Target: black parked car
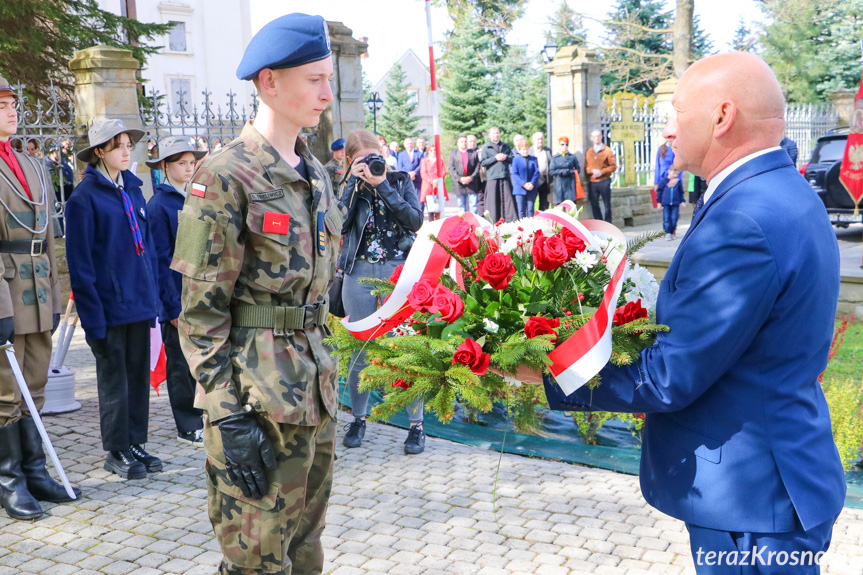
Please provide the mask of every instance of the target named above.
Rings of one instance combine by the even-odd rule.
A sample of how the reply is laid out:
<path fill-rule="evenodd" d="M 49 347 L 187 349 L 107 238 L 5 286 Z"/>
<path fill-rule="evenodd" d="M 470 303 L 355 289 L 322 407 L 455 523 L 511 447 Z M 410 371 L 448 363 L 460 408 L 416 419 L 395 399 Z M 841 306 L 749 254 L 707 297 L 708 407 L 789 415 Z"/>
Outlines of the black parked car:
<path fill-rule="evenodd" d="M 854 217 L 854 203 L 850 195 L 839 180 L 839 174 L 848 135 L 848 128 L 833 129 L 825 135 L 818 139 L 809 162 L 801 168 L 801 172 L 822 200 L 827 210 L 831 222 L 838 227 L 846 227 L 851 223 L 858 223 L 863 222 L 863 212 Z"/>

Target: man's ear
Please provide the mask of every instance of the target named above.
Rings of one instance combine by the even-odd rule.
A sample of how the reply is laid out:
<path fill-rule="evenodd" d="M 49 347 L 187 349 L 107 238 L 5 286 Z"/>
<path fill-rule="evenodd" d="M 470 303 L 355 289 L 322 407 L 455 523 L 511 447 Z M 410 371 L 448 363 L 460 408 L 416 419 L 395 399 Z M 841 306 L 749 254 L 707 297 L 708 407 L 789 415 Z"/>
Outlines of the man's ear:
<path fill-rule="evenodd" d="M 729 99 L 720 103 L 714 114 L 713 121 L 713 132 L 714 138 L 718 139 L 727 133 L 733 125 L 737 115 L 738 109 L 735 103 Z"/>

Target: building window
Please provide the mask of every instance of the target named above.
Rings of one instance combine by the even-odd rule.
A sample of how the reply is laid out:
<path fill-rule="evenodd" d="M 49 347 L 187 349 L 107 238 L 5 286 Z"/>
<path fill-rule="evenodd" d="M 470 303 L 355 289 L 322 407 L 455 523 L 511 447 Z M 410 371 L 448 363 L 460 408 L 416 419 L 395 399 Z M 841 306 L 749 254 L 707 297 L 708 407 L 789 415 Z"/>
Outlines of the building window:
<path fill-rule="evenodd" d="M 418 105 L 418 90 L 414 89 L 407 89 L 408 97 L 408 105 Z"/>
<path fill-rule="evenodd" d="M 181 108 L 181 100 L 184 111 L 187 113 L 192 113 L 191 96 L 191 79 L 187 78 L 170 78 L 170 97 L 171 109 L 173 113 L 178 113 Z"/>
<path fill-rule="evenodd" d="M 187 51 L 185 22 L 169 21 L 172 27 L 169 33 L 169 50 L 175 52 L 185 52 Z"/>

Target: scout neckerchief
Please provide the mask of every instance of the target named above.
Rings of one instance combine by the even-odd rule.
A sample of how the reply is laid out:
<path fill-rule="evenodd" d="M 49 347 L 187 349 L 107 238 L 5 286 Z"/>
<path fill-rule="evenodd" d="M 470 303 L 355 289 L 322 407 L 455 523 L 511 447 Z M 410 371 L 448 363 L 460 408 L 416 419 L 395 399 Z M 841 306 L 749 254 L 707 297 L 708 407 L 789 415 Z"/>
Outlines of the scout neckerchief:
<path fill-rule="evenodd" d="M 122 173 L 118 173 L 118 181 L 114 181 L 108 176 L 109 181 L 120 191 L 128 221 L 132 232 L 133 240 L 135 244 L 136 254 L 140 256 L 144 253 L 144 248 L 142 235 L 136 217 L 133 204 L 130 198 L 124 189 L 122 177 Z M 99 159 L 105 169 L 101 170 L 105 174 L 109 173 L 103 159 Z"/>

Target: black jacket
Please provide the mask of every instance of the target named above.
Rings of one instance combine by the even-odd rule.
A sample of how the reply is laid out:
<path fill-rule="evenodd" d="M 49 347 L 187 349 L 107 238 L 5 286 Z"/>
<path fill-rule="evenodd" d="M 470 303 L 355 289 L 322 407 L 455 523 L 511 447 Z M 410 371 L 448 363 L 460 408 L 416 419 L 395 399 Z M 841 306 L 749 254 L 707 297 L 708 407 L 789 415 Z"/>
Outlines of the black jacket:
<path fill-rule="evenodd" d="M 576 195 L 576 190 L 575 179 L 580 171 L 580 166 L 575 154 L 568 153 L 564 156 L 563 154 L 556 154 L 551 161 L 548 172 L 549 176 L 554 178 L 554 193 L 555 201 L 559 200 L 562 201 L 568 199 L 575 201 Z"/>
<path fill-rule="evenodd" d="M 467 172 L 465 174 L 464 165 L 460 150 L 456 149 L 451 152 L 447 164 L 447 169 L 452 181 L 452 187 L 455 194 L 462 195 L 473 193 L 478 193 L 480 186 L 480 180 L 479 173 L 480 167 L 478 155 L 474 152 L 468 150 Z M 459 181 L 459 177 L 470 176 L 473 178 L 470 184 L 462 185 Z"/>
<path fill-rule="evenodd" d="M 338 262 L 338 268 L 350 273 L 352 269 L 362 237 L 363 231 L 371 214 L 372 198 L 366 190 L 357 187 L 357 178 L 351 176 L 344 185 L 340 202 L 347 208 L 348 212 L 342 229 L 343 243 Z M 377 194 L 386 205 L 389 212 L 402 229 L 416 232 L 423 225 L 423 213 L 412 181 L 407 173 L 392 171 L 387 173 L 386 180 L 376 187 Z"/>
<path fill-rule="evenodd" d="M 486 180 L 503 179 L 510 180 L 510 165 L 513 159 L 513 155 L 511 149 L 505 142 L 498 141 L 499 151 L 496 145 L 490 142 L 483 147 L 481 154 L 481 165 L 486 168 Z M 503 162 L 499 162 L 495 157 L 499 153 L 504 153 L 507 157 Z"/>

